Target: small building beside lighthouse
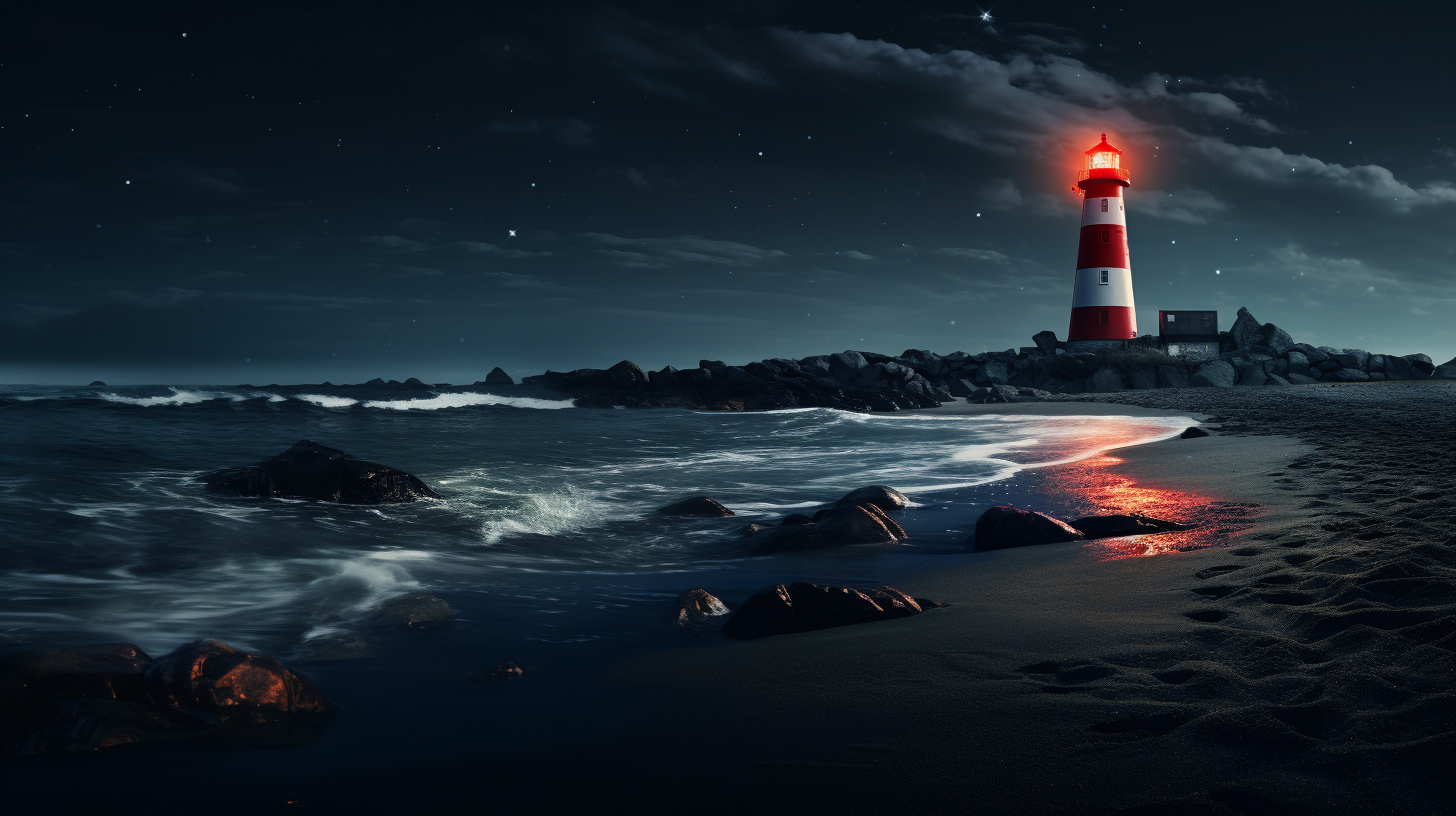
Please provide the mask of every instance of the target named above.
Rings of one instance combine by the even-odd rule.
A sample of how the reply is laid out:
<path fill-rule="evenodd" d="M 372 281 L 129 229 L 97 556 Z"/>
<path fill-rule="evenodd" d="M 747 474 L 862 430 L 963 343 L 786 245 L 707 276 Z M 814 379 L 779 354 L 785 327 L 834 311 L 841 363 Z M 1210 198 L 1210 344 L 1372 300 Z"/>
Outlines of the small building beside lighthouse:
<path fill-rule="evenodd" d="M 1091 350 L 1099 348 L 1117 348 L 1138 336 L 1135 312 L 1123 192 L 1130 184 L 1130 172 L 1120 167 L 1122 151 L 1108 143 L 1105 132 L 1099 144 L 1086 151 L 1087 161 L 1075 188 L 1083 193 L 1081 225 L 1070 322 L 1067 344 L 1072 350 Z"/>

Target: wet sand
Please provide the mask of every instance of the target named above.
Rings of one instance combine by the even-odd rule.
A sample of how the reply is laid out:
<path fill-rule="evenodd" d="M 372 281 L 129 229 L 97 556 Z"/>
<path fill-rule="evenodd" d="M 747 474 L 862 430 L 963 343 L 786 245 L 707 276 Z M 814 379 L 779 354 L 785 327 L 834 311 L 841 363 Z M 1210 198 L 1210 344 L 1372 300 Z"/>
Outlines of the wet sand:
<path fill-rule="evenodd" d="M 1129 448 L 1058 474 L 1111 510 L 1121 503 L 1211 514 L 1218 547 L 1144 557 L 1108 557 L 1159 547 L 1065 544 L 992 552 L 918 574 L 899 588 L 950 604 L 913 618 L 796 635 L 662 650 L 612 666 L 600 679 L 604 704 L 633 699 L 634 718 L 603 738 L 549 750 L 510 751 L 512 733 L 482 733 L 478 760 L 289 781 L 289 807 L 266 780 L 239 780 L 252 812 L 407 812 L 449 813 L 504 809 L 556 812 L 1143 814 L 1452 813 L 1456 786 L 1448 771 L 1456 732 L 1456 383 L 1393 384 L 1140 392 L 1102 397 L 1118 407 L 1084 403 L 1024 404 L 1011 410 L 1066 414 L 1125 411 L 1120 405 L 1203 414 L 1216 435 Z"/>

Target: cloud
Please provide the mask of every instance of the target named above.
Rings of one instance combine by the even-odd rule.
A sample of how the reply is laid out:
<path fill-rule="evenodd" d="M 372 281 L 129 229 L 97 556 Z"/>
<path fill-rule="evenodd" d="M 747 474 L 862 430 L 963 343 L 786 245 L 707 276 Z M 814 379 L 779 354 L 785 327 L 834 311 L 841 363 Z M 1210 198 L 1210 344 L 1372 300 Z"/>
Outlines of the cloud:
<path fill-rule="evenodd" d="M 162 177 L 173 184 L 196 192 L 217 193 L 229 195 L 240 195 L 251 191 L 250 189 L 234 181 L 241 176 L 237 170 L 230 168 L 203 168 L 190 165 L 180 161 L 174 161 L 161 172 Z"/>
<path fill-rule="evenodd" d="M 1023 202 L 1023 196 L 1014 183 L 1008 179 L 996 179 L 982 186 L 979 191 L 983 208 L 989 210 L 1007 210 L 1020 206 Z"/>
<path fill-rule="evenodd" d="M 335 311 L 388 303 L 389 301 L 375 298 L 357 297 L 319 296 L 278 292 L 253 291 L 220 293 L 210 296 L 219 300 L 232 300 L 265 304 L 271 311 L 298 313 L 324 311 Z"/>
<path fill-rule="evenodd" d="M 970 248 L 950 247 L 934 250 L 931 254 L 940 256 L 951 257 L 967 260 L 1001 264 L 1008 262 L 1010 258 L 1004 254 L 991 250 Z"/>
<path fill-rule="evenodd" d="M 1192 224 L 1206 223 L 1209 215 L 1225 210 L 1228 206 L 1208 192 L 1197 189 L 1185 188 L 1174 193 L 1152 190 L 1139 192 L 1127 198 L 1128 210 L 1152 217 Z"/>
<path fill-rule="evenodd" d="M 1434 181 L 1418 188 L 1396 179 L 1391 171 L 1378 165 L 1360 165 L 1351 167 L 1327 162 L 1305 155 L 1289 154 L 1278 148 L 1233 145 L 1217 137 L 1202 137 L 1193 142 L 1198 150 L 1227 170 L 1251 179 L 1282 186 L 1298 185 L 1331 187 L 1355 191 L 1381 202 L 1397 212 L 1407 212 L 1416 207 L 1456 203 L 1456 186 L 1447 181 Z"/>
<path fill-rule="evenodd" d="M 382 236 L 367 236 L 361 239 L 366 242 L 393 249 L 400 249 L 412 252 L 430 249 L 426 244 L 408 239 L 395 235 L 384 235 Z"/>
<path fill-rule="evenodd" d="M 719 241 L 688 235 L 666 238 L 626 238 L 600 233 L 582 233 L 584 237 L 613 248 L 597 250 L 601 254 L 624 266 L 636 268 L 661 268 L 683 263 L 707 263 L 735 267 L 750 267 L 772 260 L 788 257 L 787 253 L 777 250 L 768 250 L 730 241 Z"/>
<path fill-rule="evenodd" d="M 401 274 L 406 276 L 415 277 L 423 277 L 440 276 L 444 274 L 442 270 L 433 268 L 427 268 L 411 266 L 398 267 Z"/>
<path fill-rule="evenodd" d="M 498 120 L 490 122 L 489 128 L 492 132 L 522 135 L 542 134 L 551 141 L 562 145 L 581 146 L 590 145 L 593 126 L 575 116 L 556 119 L 518 118 L 506 121 Z"/>
<path fill-rule="evenodd" d="M 857 260 L 874 260 L 875 256 L 870 255 L 857 250 L 844 250 L 833 253 L 837 256 L 845 257 Z"/>
<path fill-rule="evenodd" d="M 621 13 L 610 18 L 598 20 L 592 27 L 591 39 L 594 50 L 616 62 L 626 76 L 644 90 L 681 99 L 704 101 L 700 97 L 651 74 L 703 71 L 738 83 L 768 87 L 775 85 L 773 77 L 743 57 L 729 54 L 737 44 L 727 29 L 718 29 L 710 34 L 691 32 L 656 25 Z"/>
<path fill-rule="evenodd" d="M 556 288 L 556 283 L 533 275 L 496 271 L 483 273 L 484 277 L 491 279 L 503 286 L 525 288 Z"/>
<path fill-rule="evenodd" d="M 495 244 L 485 242 L 459 241 L 454 244 L 470 253 L 481 254 L 490 254 L 513 258 L 538 257 L 549 256 L 554 253 L 548 252 L 537 252 L 505 248 Z"/>
<path fill-rule="evenodd" d="M 113 290 L 107 294 L 110 300 L 137 306 L 152 308 L 167 307 L 197 298 L 203 294 L 200 290 L 185 289 L 173 287 L 163 287 L 148 295 L 142 295 L 126 290 Z"/>

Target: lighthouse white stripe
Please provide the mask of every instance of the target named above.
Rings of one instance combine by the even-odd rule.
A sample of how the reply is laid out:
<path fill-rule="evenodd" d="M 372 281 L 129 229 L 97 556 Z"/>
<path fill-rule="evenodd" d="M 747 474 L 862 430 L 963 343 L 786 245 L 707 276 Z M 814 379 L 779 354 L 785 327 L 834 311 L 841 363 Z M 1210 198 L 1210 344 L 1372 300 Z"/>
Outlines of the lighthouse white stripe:
<path fill-rule="evenodd" d="M 1125 226 L 1124 198 L 1120 197 L 1094 197 L 1085 199 L 1083 203 L 1081 225 L 1085 226 L 1095 224 L 1111 224 Z M 1108 204 L 1108 212 L 1101 212 L 1101 203 L 1105 199 Z"/>
<path fill-rule="evenodd" d="M 1132 282 L 1130 270 L 1111 267 L 1098 267 L 1077 270 L 1074 278 L 1073 308 L 1096 306 L 1134 306 Z M 1103 271 L 1108 272 L 1108 284 L 1100 283 Z"/>

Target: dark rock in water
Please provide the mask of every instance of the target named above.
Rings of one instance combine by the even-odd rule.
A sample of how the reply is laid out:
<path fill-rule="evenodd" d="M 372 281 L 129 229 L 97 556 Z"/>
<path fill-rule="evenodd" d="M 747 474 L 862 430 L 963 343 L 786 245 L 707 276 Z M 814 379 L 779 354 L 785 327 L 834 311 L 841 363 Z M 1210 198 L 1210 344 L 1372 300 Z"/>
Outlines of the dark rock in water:
<path fill-rule="evenodd" d="M 791 526 L 807 524 L 813 522 L 812 517 L 804 514 L 792 514 L 787 516 L 781 521 L 781 525 L 786 526 Z"/>
<path fill-rule="evenodd" d="M 815 522 L 820 533 L 836 544 L 856 544 L 893 543 L 907 538 L 902 528 L 890 518 L 876 504 L 867 503 L 858 505 L 838 505 L 816 513 Z"/>
<path fill-rule="evenodd" d="M 1211 436 L 1208 432 L 1196 426 L 1190 426 L 1183 431 L 1179 436 L 1179 438 L 1186 439 Z"/>
<path fill-rule="evenodd" d="M 0 682 L 8 677 L 35 678 L 50 675 L 137 673 L 145 671 L 152 663 L 152 659 L 137 646 L 127 643 L 113 643 L 92 646 L 26 651 L 0 659 Z"/>
<path fill-rule="evenodd" d="M 3 754 L 36 754 L 77 751 L 91 751 L 137 743 L 171 741 L 198 737 L 208 730 L 207 722 L 175 710 L 139 703 L 105 699 L 63 699 L 44 702 L 35 708 L 32 723 L 21 738 L 4 747 Z"/>
<path fill-rule="evenodd" d="M 1044 353 L 1050 354 L 1060 347 L 1061 343 L 1054 332 L 1050 330 L 1044 330 L 1034 335 L 1032 339 L 1037 348 Z"/>
<path fill-rule="evenodd" d="M 1081 532 L 1064 522 L 1033 511 L 1028 511 L 1006 506 L 997 506 L 986 510 L 977 522 L 972 541 L 975 550 L 980 551 L 1080 540 L 1084 538 Z"/>
<path fill-rule="evenodd" d="M 188 712 L 195 712 L 220 724 L 231 723 L 261 725 L 313 718 L 331 713 L 335 708 L 306 677 L 291 671 L 276 659 L 239 650 L 215 640 L 201 640 L 186 645 L 157 660 L 145 674 L 154 704 Z"/>
<path fill-rule="evenodd" d="M 87 387 L 103 387 L 107 385 L 105 382 L 98 380 L 90 383 Z"/>
<path fill-rule="evenodd" d="M 1194 526 L 1133 513 L 1084 517 L 1070 522 L 1070 526 L 1083 534 L 1086 538 L 1091 539 L 1190 530 Z"/>
<path fill-rule="evenodd" d="M 427 384 L 415 377 L 409 377 L 402 385 L 411 387 L 422 388 L 429 388 Z"/>
<path fill-rule="evenodd" d="M 736 515 L 735 513 L 710 497 L 700 496 L 681 501 L 659 509 L 657 512 L 662 514 L 684 516 L 724 517 Z"/>
<path fill-rule="evenodd" d="M 381 378 L 374 378 L 363 384 L 369 386 L 381 386 L 386 385 L 386 382 Z"/>
<path fill-rule="evenodd" d="M 705 590 L 695 587 L 683 593 L 675 601 L 673 617 L 677 625 L 688 628 L 699 627 L 729 613 L 727 606 L 720 600 Z"/>
<path fill-rule="evenodd" d="M 499 665 L 488 671 L 473 671 L 466 675 L 467 682 L 476 683 L 483 683 L 489 681 L 500 681 L 518 679 L 522 676 L 523 672 L 522 668 L 513 662 L 508 662 Z"/>
<path fill-rule="evenodd" d="M 303 658 L 311 660 L 349 660 L 377 656 L 382 653 L 374 644 L 357 633 L 349 632 L 333 632 L 308 639 L 302 645 Z"/>
<path fill-rule="evenodd" d="M 251 497 L 279 497 L 300 498 L 351 504 L 373 504 L 407 502 L 422 498 L 441 498 L 415 476 L 388 466 L 352 458 L 338 450 L 304 440 L 277 456 L 252 465 L 215 471 L 202 477 L 209 489 Z"/>
<path fill-rule="evenodd" d="M 746 639 L 801 632 L 900 618 L 922 612 L 922 605 L 915 599 L 889 586 L 863 590 L 796 582 L 791 584 L 777 584 L 761 590 L 746 601 L 725 623 L 723 632 L 731 637 Z"/>
<path fill-rule="evenodd" d="M 873 485 L 856 489 L 837 500 L 834 504 L 838 506 L 846 505 L 873 504 L 886 511 L 895 510 L 908 506 L 909 502 L 908 498 L 893 488 L 882 485 Z"/>
<path fill-rule="evenodd" d="M 375 616 L 379 620 L 390 625 L 417 629 L 448 624 L 454 620 L 455 613 L 444 600 L 432 594 L 424 593 L 412 593 L 387 600 L 380 605 Z"/>
<path fill-rule="evenodd" d="M 483 382 L 487 385 L 515 385 L 513 378 L 498 366 L 492 369 L 486 376 Z"/>

